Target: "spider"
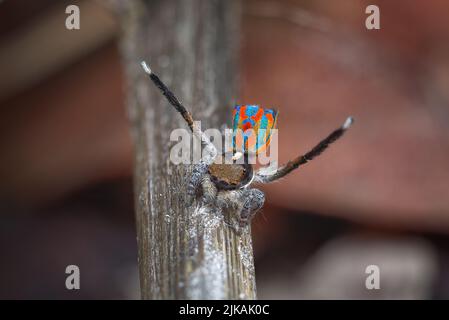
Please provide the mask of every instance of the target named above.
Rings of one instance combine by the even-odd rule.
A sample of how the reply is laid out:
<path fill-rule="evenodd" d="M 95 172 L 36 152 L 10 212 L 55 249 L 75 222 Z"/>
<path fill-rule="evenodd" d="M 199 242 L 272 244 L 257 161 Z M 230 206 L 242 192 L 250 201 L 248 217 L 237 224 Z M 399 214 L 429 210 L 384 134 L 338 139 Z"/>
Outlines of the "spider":
<path fill-rule="evenodd" d="M 223 210 L 232 210 L 238 213 L 236 230 L 249 224 L 257 211 L 261 209 L 265 201 L 265 195 L 261 190 L 249 187 L 253 183 L 270 183 L 284 177 L 294 170 L 310 161 L 320 154 L 331 144 L 340 138 L 353 122 L 353 117 L 348 117 L 342 126 L 331 133 L 308 152 L 289 161 L 285 164 L 273 170 L 269 170 L 265 167 L 260 169 L 256 172 L 248 161 L 236 162 L 242 155 L 247 160 L 248 152 L 237 152 L 232 155 L 233 162 L 227 163 L 216 161 L 219 156 L 224 158 L 227 154 L 220 154 L 204 133 L 195 125 L 191 114 L 161 80 L 149 67 L 143 60 L 141 64 L 146 73 L 174 108 L 180 113 L 195 136 L 199 138 L 204 146 L 203 156 L 198 164 L 193 165 L 192 173 L 187 185 L 187 204 L 191 204 L 198 194 L 202 192 L 202 198 L 205 203 L 217 206 Z M 262 109 L 257 106 L 237 106 L 234 112 L 234 121 L 241 121 L 247 111 L 247 107 L 253 112 L 259 112 L 268 119 L 268 128 L 274 128 L 276 124 L 277 112 L 270 109 Z"/>

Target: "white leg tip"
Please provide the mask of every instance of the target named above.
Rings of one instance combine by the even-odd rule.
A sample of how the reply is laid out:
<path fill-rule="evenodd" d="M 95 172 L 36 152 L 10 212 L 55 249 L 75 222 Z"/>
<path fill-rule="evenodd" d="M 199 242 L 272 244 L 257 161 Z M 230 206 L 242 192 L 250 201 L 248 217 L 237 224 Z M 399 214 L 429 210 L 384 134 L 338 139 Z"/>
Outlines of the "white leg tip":
<path fill-rule="evenodd" d="M 145 61 L 142 61 L 141 64 L 142 67 L 146 73 L 150 75 L 151 73 L 152 75 L 152 72 L 150 68 Z"/>
<path fill-rule="evenodd" d="M 342 127 L 342 128 L 346 130 L 347 129 L 352 125 L 354 121 L 353 117 L 348 117 L 344 123 Z"/>

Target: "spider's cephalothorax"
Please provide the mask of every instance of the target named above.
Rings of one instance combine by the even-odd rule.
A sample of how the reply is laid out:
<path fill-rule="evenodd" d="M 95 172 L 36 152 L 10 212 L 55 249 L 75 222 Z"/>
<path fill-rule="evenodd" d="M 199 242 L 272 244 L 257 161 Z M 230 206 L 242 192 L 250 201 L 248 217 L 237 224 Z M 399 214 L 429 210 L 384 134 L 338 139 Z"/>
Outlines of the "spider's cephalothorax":
<path fill-rule="evenodd" d="M 153 73 L 146 63 L 142 61 L 142 66 L 153 82 L 162 92 L 169 102 L 183 117 L 195 136 L 201 139 L 205 152 L 199 163 L 193 166 L 192 174 L 187 185 L 188 205 L 201 193 L 204 203 L 217 206 L 224 210 L 231 210 L 238 213 L 236 229 L 243 227 L 249 223 L 256 212 L 263 206 L 265 199 L 263 192 L 249 186 L 253 183 L 267 183 L 275 181 L 285 176 L 300 166 L 308 162 L 320 154 L 332 143 L 339 139 L 354 121 L 350 116 L 341 127 L 335 130 L 318 144 L 310 151 L 269 172 L 262 169 L 255 172 L 250 164 L 246 161 L 249 154 L 255 154 L 267 147 L 270 142 L 272 129 L 276 127 L 278 113 L 274 110 L 253 105 L 236 106 L 233 115 L 233 127 L 234 131 L 233 142 L 234 150 L 231 158 L 235 161 L 242 156 L 245 160 L 242 164 L 238 162 L 229 163 L 224 161 L 216 161 L 218 157 L 225 157 L 219 153 L 210 141 L 194 124 L 192 115 L 179 101 L 158 76 Z M 252 129 L 254 139 L 249 139 L 245 133 L 248 129 Z M 240 135 L 234 132 L 244 132 Z"/>
<path fill-rule="evenodd" d="M 252 166 L 249 164 L 225 163 L 224 160 L 218 163 L 214 163 L 209 167 L 208 172 L 211 177 L 212 182 L 216 185 L 217 189 L 222 190 L 230 190 L 241 189 L 249 185 L 252 181 L 254 177 L 254 172 Z"/>

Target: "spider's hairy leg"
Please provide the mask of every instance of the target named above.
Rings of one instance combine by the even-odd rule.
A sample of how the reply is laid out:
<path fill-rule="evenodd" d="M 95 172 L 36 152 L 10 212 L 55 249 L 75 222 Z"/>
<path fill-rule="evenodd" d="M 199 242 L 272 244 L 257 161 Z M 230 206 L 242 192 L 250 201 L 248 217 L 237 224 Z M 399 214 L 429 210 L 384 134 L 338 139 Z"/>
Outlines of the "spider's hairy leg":
<path fill-rule="evenodd" d="M 190 177 L 187 183 L 187 191 L 186 189 L 187 195 L 186 203 L 189 207 L 193 202 L 193 201 L 196 197 L 198 190 L 202 183 L 204 177 L 206 177 L 208 173 L 208 169 L 209 165 L 202 160 L 197 164 L 193 165 L 193 169 Z"/>
<path fill-rule="evenodd" d="M 240 227 L 247 225 L 251 220 L 259 209 L 261 209 L 264 203 L 265 199 L 264 193 L 257 189 L 241 189 L 243 190 L 221 191 L 218 193 L 216 201 L 217 205 L 224 209 L 234 210 L 238 212 L 237 220 Z"/>
<path fill-rule="evenodd" d="M 211 164 L 214 162 L 218 152 L 211 142 L 210 145 L 206 145 L 203 156 L 200 160 L 199 163 L 194 165 L 193 168 L 192 173 L 189 180 L 187 184 L 187 205 L 191 205 L 203 180 L 208 174 L 208 170 Z"/>
<path fill-rule="evenodd" d="M 242 206 L 241 197 L 242 190 L 223 190 L 218 192 L 216 199 L 216 205 L 221 208 L 227 210 L 235 210 L 240 211 Z"/>
<path fill-rule="evenodd" d="M 314 148 L 305 154 L 287 162 L 287 163 L 276 170 L 269 173 L 263 172 L 263 170 L 260 170 L 256 173 L 255 182 L 266 183 L 272 182 L 284 177 L 297 168 L 302 165 L 310 161 L 322 153 L 331 144 L 341 138 L 348 128 L 352 125 L 353 121 L 354 121 L 352 117 L 348 117 L 342 126 L 334 131 L 324 139 L 317 144 Z"/>
<path fill-rule="evenodd" d="M 194 125 L 193 115 L 188 111 L 175 95 L 155 73 L 151 69 L 145 61 L 142 61 L 141 64 L 142 68 L 152 81 L 160 90 L 167 100 L 182 116 L 186 122 L 193 133 L 199 138 L 201 142 L 209 148 L 213 148 L 214 146 L 210 141 L 198 127 Z"/>
<path fill-rule="evenodd" d="M 245 189 L 242 193 L 241 197 L 243 202 L 242 208 L 239 219 L 240 226 L 243 226 L 249 223 L 254 216 L 262 207 L 265 201 L 265 195 L 261 190 L 253 188 L 255 189 Z"/>
<path fill-rule="evenodd" d="M 142 61 L 141 64 L 144 70 L 148 75 L 152 81 L 160 90 L 167 100 L 182 116 L 195 136 L 200 139 L 201 143 L 206 146 L 207 150 L 206 151 L 210 153 L 215 154 L 217 151 L 206 135 L 195 125 L 192 115 L 182 104 L 176 96 L 170 90 L 156 74 L 150 68 L 145 61 Z"/>
<path fill-rule="evenodd" d="M 198 164 L 194 166 L 192 176 L 187 186 L 187 201 L 189 205 L 191 204 L 204 176 L 207 172 L 209 167 L 214 161 L 218 153 L 218 151 L 208 138 L 193 121 L 192 115 L 182 104 L 179 100 L 155 73 L 154 73 L 144 60 L 140 63 L 145 72 L 150 78 L 154 84 L 158 87 L 169 103 L 181 114 L 196 138 L 200 139 L 201 143 L 205 148 L 204 149 L 203 157 Z"/>
<path fill-rule="evenodd" d="M 194 123 L 193 118 L 191 114 L 182 104 L 178 99 L 162 81 L 150 68 L 145 61 L 141 61 L 141 65 L 144 70 L 148 75 L 152 81 L 160 90 L 167 100 L 182 116 L 187 123 L 191 130 L 194 131 L 193 124 Z"/>
<path fill-rule="evenodd" d="M 212 204 L 214 203 L 217 196 L 217 189 L 215 185 L 208 174 L 203 175 L 203 176 L 201 184 L 203 193 L 203 198 L 204 202 L 208 204 Z"/>

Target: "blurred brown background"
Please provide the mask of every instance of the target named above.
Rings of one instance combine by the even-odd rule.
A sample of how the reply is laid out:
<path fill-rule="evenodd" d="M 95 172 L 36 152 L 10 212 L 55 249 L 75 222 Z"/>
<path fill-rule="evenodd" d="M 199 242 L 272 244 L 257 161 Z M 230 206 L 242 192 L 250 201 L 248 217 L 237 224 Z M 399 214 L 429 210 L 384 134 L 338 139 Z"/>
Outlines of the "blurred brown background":
<path fill-rule="evenodd" d="M 279 129 L 279 150 L 281 163 L 307 150 L 351 114 L 357 122 L 344 138 L 319 158 L 280 182 L 266 187 L 267 205 L 253 224 L 259 298 L 449 298 L 449 162 L 449 2 L 442 0 L 357 1 L 252 0 L 243 2 L 240 62 L 240 102 L 274 106 L 280 110 Z M 0 3 L 0 179 L 0 298 L 138 298 L 136 247 L 132 199 L 132 142 L 129 135 L 125 103 L 125 87 L 118 47 L 119 23 L 105 2 L 89 0 L 68 2 L 52 0 L 7 0 Z M 368 291 L 365 287 L 365 267 L 370 264 L 380 265 L 382 290 Z M 65 266 L 75 264 L 81 268 L 81 290 L 74 292 L 65 289 Z M 76 3 L 81 9 L 81 30 L 69 31 L 65 28 L 65 6 Z M 381 14 L 381 30 L 365 29 L 365 7 L 370 4 L 379 5 Z"/>

